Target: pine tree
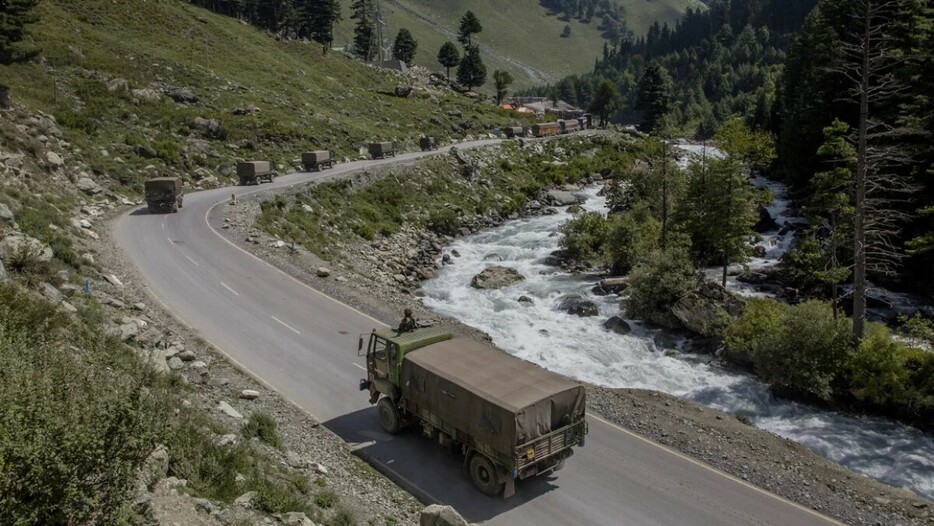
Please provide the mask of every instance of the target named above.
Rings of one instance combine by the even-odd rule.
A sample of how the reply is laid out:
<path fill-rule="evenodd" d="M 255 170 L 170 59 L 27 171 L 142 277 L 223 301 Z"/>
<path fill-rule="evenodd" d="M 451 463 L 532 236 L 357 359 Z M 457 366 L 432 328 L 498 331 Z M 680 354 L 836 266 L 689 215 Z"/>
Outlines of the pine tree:
<path fill-rule="evenodd" d="M 654 61 L 648 67 L 639 81 L 636 108 L 643 111 L 643 118 L 641 124 L 643 131 L 650 133 L 654 130 L 662 118 L 672 110 L 673 103 L 672 98 L 672 80 L 666 69 L 659 62 Z"/>
<path fill-rule="evenodd" d="M 413 63 L 418 44 L 408 29 L 402 27 L 397 34 L 394 42 L 393 51 L 394 58 L 402 61 L 410 67 Z"/>
<path fill-rule="evenodd" d="M 465 55 L 466 57 L 467 50 L 473 46 L 472 39 L 472 35 L 482 32 L 482 26 L 480 21 L 472 11 L 467 11 L 463 16 L 460 22 L 458 33 L 458 41 L 465 46 Z"/>
<path fill-rule="evenodd" d="M 514 78 L 508 71 L 500 70 L 496 70 L 493 75 L 495 91 L 496 91 L 496 101 L 498 105 L 504 100 L 508 92 L 508 87 L 514 82 Z"/>
<path fill-rule="evenodd" d="M 357 55 L 366 61 L 370 61 L 374 59 L 378 52 L 379 43 L 377 41 L 375 4 L 373 4 L 373 0 L 355 0 L 351 6 L 353 15 L 350 17 L 357 21 L 354 30 L 354 48 Z"/>
<path fill-rule="evenodd" d="M 572 30 L 571 26 L 566 24 L 563 29 L 561 35 L 562 38 L 568 38 L 571 36 Z"/>
<path fill-rule="evenodd" d="M 37 21 L 37 16 L 31 11 L 37 4 L 39 0 L 1 0 L 0 5 L 0 64 L 7 65 L 25 61 L 38 54 L 39 50 L 36 46 L 24 45 L 23 41 L 25 34 L 25 26 Z M 0 107 L 7 107 L 9 103 L 8 96 L 8 88 L 0 79 Z"/>
<path fill-rule="evenodd" d="M 461 58 L 460 54 L 456 46 L 452 42 L 448 41 L 439 49 L 438 58 L 439 63 L 446 69 L 446 75 L 449 81 L 450 79 L 450 68 L 457 66 L 460 62 Z"/>
<path fill-rule="evenodd" d="M 335 23 L 341 20 L 342 16 L 339 0 L 312 0 L 307 4 L 305 12 L 308 20 L 309 32 L 312 39 L 316 42 L 322 44 L 322 52 L 326 53 L 334 41 L 333 30 Z"/>
<path fill-rule="evenodd" d="M 486 81 L 487 70 L 481 59 L 479 49 L 476 45 L 466 48 L 457 70 L 457 81 L 464 86 L 468 88 L 473 88 L 482 86 Z"/>

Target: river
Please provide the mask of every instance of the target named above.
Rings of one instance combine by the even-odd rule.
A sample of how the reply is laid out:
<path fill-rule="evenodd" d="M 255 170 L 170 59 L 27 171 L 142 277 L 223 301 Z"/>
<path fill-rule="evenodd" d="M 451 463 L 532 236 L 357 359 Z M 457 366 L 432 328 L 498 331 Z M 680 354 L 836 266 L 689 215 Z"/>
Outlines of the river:
<path fill-rule="evenodd" d="M 519 219 L 492 230 L 456 240 L 446 251 L 456 250 L 461 256 L 452 258 L 453 264 L 443 267 L 436 278 L 424 283 L 426 307 L 490 334 L 494 344 L 511 354 L 582 381 L 606 387 L 651 389 L 676 395 L 735 415 L 747 417 L 756 426 L 798 442 L 825 457 L 890 485 L 907 488 L 934 500 L 934 437 L 908 426 L 878 418 L 854 417 L 772 397 L 767 386 L 752 376 L 729 371 L 713 363 L 710 356 L 680 352 L 678 338 L 627 319 L 634 330 L 626 336 L 606 331 L 601 325 L 608 317 L 619 314 L 619 297 L 592 295 L 593 279 L 568 274 L 544 263 L 545 257 L 558 247 L 558 226 L 573 217 L 562 208 L 557 215 Z M 491 265 L 513 267 L 527 280 L 501 290 L 478 290 L 469 286 L 472 277 Z M 597 303 L 601 315 L 582 319 L 557 310 L 560 296 L 575 293 Z M 778 231 L 762 236 L 767 255 L 750 262 L 751 267 L 772 265 L 791 244 L 791 234 L 779 235 Z M 788 205 L 782 185 L 756 178 L 754 185 L 769 185 L 776 198 L 769 210 L 780 224 L 794 219 L 787 216 Z M 605 212 L 605 200 L 597 195 L 597 188 L 587 188 L 585 210 Z M 755 294 L 752 290 L 731 281 L 738 293 Z M 522 295 L 532 298 L 535 304 L 529 305 L 516 301 Z"/>

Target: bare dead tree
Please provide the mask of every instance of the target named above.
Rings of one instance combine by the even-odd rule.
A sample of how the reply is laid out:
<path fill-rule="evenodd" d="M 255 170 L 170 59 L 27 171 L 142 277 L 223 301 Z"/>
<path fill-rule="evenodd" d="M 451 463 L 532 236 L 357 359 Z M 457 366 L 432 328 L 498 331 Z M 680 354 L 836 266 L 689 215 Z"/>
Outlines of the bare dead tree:
<path fill-rule="evenodd" d="M 848 97 L 859 106 L 859 122 L 851 139 L 857 149 L 857 165 L 853 183 L 854 207 L 853 241 L 854 245 L 853 335 L 856 342 L 862 341 L 865 333 L 866 311 L 867 271 L 893 273 L 903 255 L 897 240 L 900 228 L 909 215 L 897 204 L 909 198 L 913 187 L 898 170 L 911 160 L 899 143 L 911 130 L 882 120 L 883 111 L 880 107 L 903 94 L 906 88 L 896 77 L 897 69 L 911 58 L 899 48 L 895 35 L 911 0 L 854 0 L 852 4 L 853 29 L 844 34 L 839 48 L 840 60 L 831 70 L 843 76 L 849 83 Z"/>

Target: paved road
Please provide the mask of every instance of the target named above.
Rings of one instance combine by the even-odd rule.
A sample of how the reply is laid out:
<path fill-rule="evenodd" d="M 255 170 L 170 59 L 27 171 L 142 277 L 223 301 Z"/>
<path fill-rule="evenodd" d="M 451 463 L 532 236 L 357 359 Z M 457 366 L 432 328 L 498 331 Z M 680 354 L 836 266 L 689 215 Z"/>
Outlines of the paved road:
<path fill-rule="evenodd" d="M 460 460 L 413 432 L 391 437 L 380 430 L 374 410 L 356 387 L 363 374 L 363 361 L 355 355 L 358 335 L 369 332 L 379 322 L 302 284 L 226 241 L 205 221 L 210 207 L 230 199 L 231 193 L 240 195 L 257 190 L 252 186 L 205 191 L 186 195 L 184 208 L 178 214 L 150 215 L 140 208 L 117 219 L 116 238 L 143 275 L 152 292 L 168 307 L 236 362 L 307 411 L 355 447 L 358 454 L 425 501 L 452 504 L 470 520 L 499 525 L 711 525 L 827 525 L 835 522 L 682 456 L 595 417 L 591 417 L 587 446 L 578 450 L 565 469 L 555 475 L 519 482 L 516 496 L 508 500 L 487 498 L 476 492 L 462 472 Z M 262 190 L 349 173 L 378 163 L 371 160 L 343 164 L 322 173 L 284 175 Z M 425 155 L 413 152 L 385 162 L 411 160 Z M 486 146 L 497 141 L 480 141 L 463 147 Z"/>

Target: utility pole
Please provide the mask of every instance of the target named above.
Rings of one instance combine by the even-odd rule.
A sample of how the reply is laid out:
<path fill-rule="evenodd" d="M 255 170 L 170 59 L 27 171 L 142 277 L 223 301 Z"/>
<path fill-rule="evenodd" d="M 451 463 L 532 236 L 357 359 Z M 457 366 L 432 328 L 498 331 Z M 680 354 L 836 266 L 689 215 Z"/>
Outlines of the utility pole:
<path fill-rule="evenodd" d="M 390 46 L 385 41 L 387 23 L 383 17 L 380 5 L 380 0 L 374 0 L 375 8 L 376 42 L 377 40 L 378 57 L 380 62 L 384 61 L 389 56 Z"/>

